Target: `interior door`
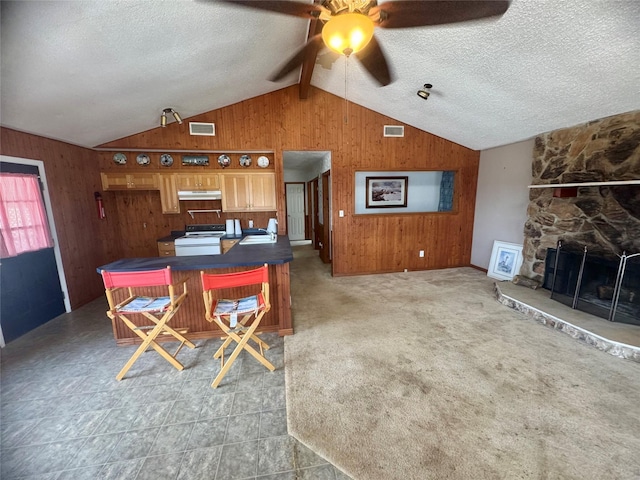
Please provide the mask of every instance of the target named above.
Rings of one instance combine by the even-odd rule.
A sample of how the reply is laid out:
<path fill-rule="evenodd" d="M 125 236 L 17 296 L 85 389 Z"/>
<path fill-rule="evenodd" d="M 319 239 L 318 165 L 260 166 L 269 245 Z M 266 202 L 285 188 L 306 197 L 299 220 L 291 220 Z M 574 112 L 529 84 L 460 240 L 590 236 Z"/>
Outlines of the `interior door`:
<path fill-rule="evenodd" d="M 53 247 L 32 252 L 28 252 L 12 257 L 0 259 L 0 322 L 5 343 L 7 343 L 43 324 L 65 312 L 64 296 L 61 285 Z M 32 174 L 39 175 L 38 166 L 14 163 L 0 162 L 0 170 L 4 172 Z"/>
<path fill-rule="evenodd" d="M 304 183 L 288 183 L 285 185 L 286 191 L 287 225 L 287 232 L 290 240 L 305 240 L 305 202 Z"/>

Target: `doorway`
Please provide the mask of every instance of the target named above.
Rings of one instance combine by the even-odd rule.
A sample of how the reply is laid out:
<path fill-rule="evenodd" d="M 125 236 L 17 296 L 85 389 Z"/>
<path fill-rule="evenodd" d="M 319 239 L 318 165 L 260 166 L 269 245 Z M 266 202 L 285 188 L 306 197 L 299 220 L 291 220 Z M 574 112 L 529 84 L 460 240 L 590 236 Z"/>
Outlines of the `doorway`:
<path fill-rule="evenodd" d="M 0 156 L 0 170 L 4 173 L 19 173 L 39 176 L 42 199 L 46 211 L 50 232 L 55 246 L 0 259 L 0 347 L 63 313 L 71 311 L 67 288 L 47 186 L 43 162 L 13 157 Z"/>
<path fill-rule="evenodd" d="M 325 262 L 330 262 L 331 257 L 330 252 L 331 247 L 330 228 L 331 208 L 330 197 L 330 183 L 322 189 L 322 176 L 331 169 L 331 151 L 290 151 L 284 150 L 283 155 L 283 168 L 285 188 L 287 199 L 287 215 L 291 209 L 300 207 L 300 205 L 290 207 L 289 193 L 295 187 L 289 187 L 290 184 L 301 184 L 301 192 L 293 193 L 294 197 L 302 195 L 304 199 L 304 220 L 301 226 L 298 219 L 294 225 L 287 216 L 287 233 L 293 242 L 301 242 L 297 239 L 300 235 L 299 231 L 304 229 L 304 239 L 313 243 L 314 248 Z M 327 176 L 327 181 L 331 178 Z"/>

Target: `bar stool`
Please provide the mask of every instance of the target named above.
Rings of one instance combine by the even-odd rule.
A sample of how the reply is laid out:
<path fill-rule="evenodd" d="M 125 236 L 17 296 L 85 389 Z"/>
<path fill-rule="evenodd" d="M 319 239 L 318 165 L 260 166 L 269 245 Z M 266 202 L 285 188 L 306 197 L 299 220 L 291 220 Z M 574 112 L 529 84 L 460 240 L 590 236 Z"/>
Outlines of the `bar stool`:
<path fill-rule="evenodd" d="M 144 340 L 115 378 L 120 381 L 142 353 L 151 347 L 177 369 L 181 371 L 185 367 L 175 358 L 184 345 L 195 349 L 195 345 L 180 333 L 169 326 L 169 322 L 177 312 L 187 296 L 187 279 L 183 279 L 174 283 L 170 267 L 158 270 L 127 272 L 111 272 L 103 270 L 102 275 L 105 287 L 105 291 L 109 306 L 107 316 L 113 320 L 119 319 L 138 336 Z M 159 334 L 167 334 L 172 336 L 181 343 L 178 348 L 172 355 L 155 341 Z M 168 296 L 154 297 L 138 295 L 136 289 L 143 287 L 163 287 L 167 287 Z M 117 304 L 114 298 L 114 292 L 123 289 L 128 289 L 128 297 Z M 182 282 L 182 293 L 178 295 L 175 286 Z M 154 325 L 149 325 L 144 319 L 148 320 Z"/>
<path fill-rule="evenodd" d="M 240 353 L 245 350 L 269 370 L 274 372 L 275 368 L 265 357 L 263 352 L 270 346 L 256 336 L 255 332 L 263 317 L 271 308 L 269 301 L 268 267 L 266 264 L 260 268 L 242 272 L 222 274 L 207 274 L 201 272 L 206 319 L 210 322 L 215 322 L 226 335 L 223 344 L 214 354 L 214 358 L 221 358 L 221 369 L 212 384 L 213 389 L 217 387 Z M 215 290 L 261 285 L 260 291 L 253 295 L 238 299 L 215 299 L 214 294 Z M 232 342 L 236 342 L 236 346 L 226 362 L 224 356 L 225 350 Z M 248 341 L 253 341 L 259 348 L 259 353 Z"/>

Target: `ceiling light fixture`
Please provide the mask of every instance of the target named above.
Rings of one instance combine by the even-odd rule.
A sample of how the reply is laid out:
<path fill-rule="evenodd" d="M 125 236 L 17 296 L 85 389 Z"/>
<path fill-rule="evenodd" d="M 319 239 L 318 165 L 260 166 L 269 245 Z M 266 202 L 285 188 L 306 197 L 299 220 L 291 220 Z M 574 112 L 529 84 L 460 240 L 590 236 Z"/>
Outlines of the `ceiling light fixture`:
<path fill-rule="evenodd" d="M 433 85 L 429 84 L 424 84 L 423 89 L 419 90 L 418 89 L 417 95 L 425 100 L 429 99 L 430 94 L 429 89 L 431 89 Z"/>
<path fill-rule="evenodd" d="M 339 54 L 349 57 L 352 53 L 356 53 L 364 48 L 370 41 L 373 36 L 374 30 L 374 23 L 368 16 L 361 13 L 352 12 L 338 15 L 331 17 L 327 23 L 322 27 L 322 38 L 326 46 Z"/>
<path fill-rule="evenodd" d="M 167 114 L 172 114 L 178 124 L 182 124 L 183 122 L 182 118 L 181 117 L 178 112 L 177 112 L 172 108 L 165 108 L 162 112 L 161 117 L 161 121 L 160 123 L 161 127 L 166 127 L 167 123 Z"/>

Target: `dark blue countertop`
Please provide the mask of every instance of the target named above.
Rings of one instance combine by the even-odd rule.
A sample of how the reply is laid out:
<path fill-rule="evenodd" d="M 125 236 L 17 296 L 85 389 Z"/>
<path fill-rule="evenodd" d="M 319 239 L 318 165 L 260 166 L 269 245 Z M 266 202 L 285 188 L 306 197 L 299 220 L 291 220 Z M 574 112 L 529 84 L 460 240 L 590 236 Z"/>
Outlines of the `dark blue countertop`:
<path fill-rule="evenodd" d="M 247 235 L 262 234 L 266 234 L 266 230 L 257 228 L 248 228 L 243 230 L 242 234 L 232 235 L 225 235 L 220 238 L 222 239 L 240 239 Z M 173 241 L 177 238 L 181 237 L 185 235 L 185 230 L 181 231 L 171 231 L 171 234 L 157 239 L 157 242 L 169 242 Z"/>
<path fill-rule="evenodd" d="M 171 234 L 161 238 L 157 238 L 157 242 L 171 242 L 175 240 L 175 239 L 185 235 L 185 231 L 171 231 Z"/>
<path fill-rule="evenodd" d="M 174 270 L 202 270 L 207 269 L 258 266 L 265 264 L 283 264 L 293 261 L 293 255 L 288 236 L 284 235 L 278 235 L 277 243 L 269 244 L 245 245 L 236 244 L 226 253 L 222 255 L 183 256 L 175 257 L 125 258 L 96 268 L 99 274 L 102 270 L 113 271 L 138 271 L 160 269 L 170 266 Z"/>

